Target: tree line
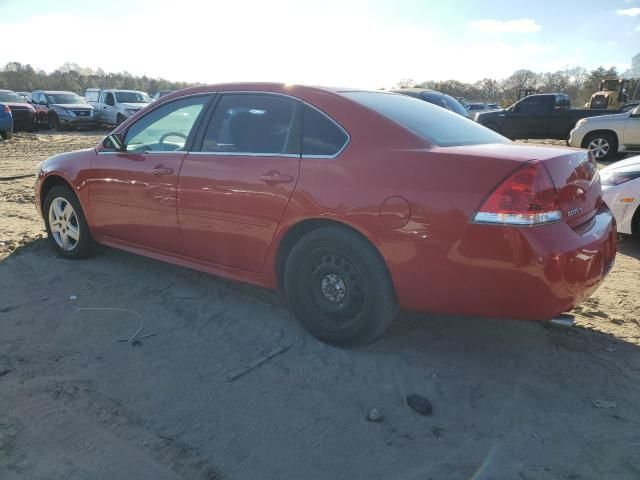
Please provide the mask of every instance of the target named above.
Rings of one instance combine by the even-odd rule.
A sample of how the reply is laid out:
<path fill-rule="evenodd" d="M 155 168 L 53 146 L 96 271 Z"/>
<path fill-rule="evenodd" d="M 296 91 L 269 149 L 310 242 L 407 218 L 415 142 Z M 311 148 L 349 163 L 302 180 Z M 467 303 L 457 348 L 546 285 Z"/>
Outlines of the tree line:
<path fill-rule="evenodd" d="M 541 92 L 556 93 L 564 93 L 569 95 L 574 106 L 581 106 L 588 102 L 592 93 L 598 90 L 599 84 L 602 79 L 619 76 L 615 67 L 606 69 L 602 66 L 590 71 L 582 67 L 575 67 L 555 72 L 538 73 L 525 69 L 518 70 L 508 77 L 501 80 L 486 78 L 473 83 L 467 83 L 456 80 L 436 81 L 431 80 L 419 82 L 409 79 L 398 82 L 398 88 L 415 87 L 428 88 L 440 91 L 455 97 L 462 97 L 469 101 L 497 102 L 506 107 L 517 100 L 518 90 L 524 88 L 538 88 Z M 172 90 L 197 85 L 193 83 L 171 81 L 160 78 L 152 78 L 145 76 L 135 76 L 127 72 L 108 73 L 99 68 L 95 70 L 72 63 L 67 63 L 50 73 L 16 62 L 10 62 L 0 69 L 0 89 L 8 89 L 18 91 L 32 91 L 38 89 L 71 91 L 82 94 L 90 87 L 140 90 L 152 94 L 160 90 Z M 640 95 L 639 79 L 634 79 L 627 93 Z"/>
<path fill-rule="evenodd" d="M 60 90 L 71 91 L 83 95 L 86 89 L 91 87 L 136 90 L 147 92 L 152 94 L 160 90 L 175 90 L 197 85 L 193 83 L 171 81 L 161 78 L 152 78 L 145 76 L 135 76 L 127 72 L 111 73 L 105 72 L 101 69 L 94 70 L 89 68 L 85 68 L 73 63 L 67 63 L 51 73 L 36 69 L 29 65 L 25 65 L 18 62 L 8 62 L 0 71 L 0 89 L 7 89 L 17 91 L 26 91 L 30 92 L 37 89 L 50 90 Z"/>
<path fill-rule="evenodd" d="M 606 69 L 602 66 L 589 71 L 582 67 L 576 67 L 554 72 L 538 73 L 525 69 L 518 70 L 508 77 L 501 80 L 486 78 L 473 83 L 466 83 L 455 80 L 439 81 L 428 80 L 419 83 L 409 79 L 401 80 L 396 87 L 401 88 L 416 87 L 434 89 L 458 98 L 462 97 L 468 101 L 496 102 L 505 107 L 514 103 L 517 99 L 519 89 L 530 88 L 539 89 L 541 93 L 564 93 L 570 96 L 573 105 L 577 107 L 585 105 L 589 100 L 592 94 L 597 91 L 601 80 L 613 77 L 618 77 L 619 73 L 615 67 Z M 631 97 L 636 91 L 636 97 L 640 94 L 639 79 L 633 79 L 627 91 Z"/>

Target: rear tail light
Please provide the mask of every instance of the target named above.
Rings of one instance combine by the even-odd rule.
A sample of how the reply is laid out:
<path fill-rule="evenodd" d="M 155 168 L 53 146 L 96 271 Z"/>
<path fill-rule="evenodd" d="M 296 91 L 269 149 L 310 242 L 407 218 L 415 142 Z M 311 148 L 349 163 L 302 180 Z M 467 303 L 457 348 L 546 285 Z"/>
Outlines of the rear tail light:
<path fill-rule="evenodd" d="M 7 105 L 2 105 L 2 110 L 5 112 L 9 112 L 10 114 L 11 110 Z"/>
<path fill-rule="evenodd" d="M 472 218 L 475 223 L 484 223 L 527 226 L 556 222 L 562 220 L 562 212 L 559 206 L 558 193 L 546 168 L 541 162 L 530 162 L 517 170 L 501 183 L 484 202 Z"/>

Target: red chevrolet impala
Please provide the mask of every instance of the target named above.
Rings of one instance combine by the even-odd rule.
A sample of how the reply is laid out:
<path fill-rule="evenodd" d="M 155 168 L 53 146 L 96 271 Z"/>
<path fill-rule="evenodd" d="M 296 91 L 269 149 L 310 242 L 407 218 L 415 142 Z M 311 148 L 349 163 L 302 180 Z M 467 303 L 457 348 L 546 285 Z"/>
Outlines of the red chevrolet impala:
<path fill-rule="evenodd" d="M 96 242 L 210 273 L 284 291 L 296 315 L 310 332 L 326 342 L 343 345 L 368 342 L 383 334 L 400 309 L 519 319 L 548 320 L 570 309 L 593 293 L 613 265 L 616 248 L 615 222 L 603 200 L 596 164 L 586 151 L 517 145 L 466 118 L 418 99 L 391 93 L 269 84 L 228 84 L 189 89 L 169 94 L 131 117 L 95 148 L 54 156 L 41 164 L 35 189 L 37 207 L 42 212 L 51 244 L 63 258 L 85 258 Z"/>

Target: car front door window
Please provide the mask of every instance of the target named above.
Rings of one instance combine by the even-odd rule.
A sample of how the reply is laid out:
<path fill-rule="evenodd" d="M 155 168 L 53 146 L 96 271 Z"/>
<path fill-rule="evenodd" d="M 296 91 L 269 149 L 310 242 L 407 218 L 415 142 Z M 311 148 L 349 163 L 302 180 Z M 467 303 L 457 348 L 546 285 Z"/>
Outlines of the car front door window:
<path fill-rule="evenodd" d="M 125 139 L 126 150 L 137 153 L 167 151 L 178 151 L 185 150 L 187 141 L 195 123 L 209 100 L 209 96 L 197 96 L 174 101 L 157 108 L 136 122 L 128 129 Z"/>

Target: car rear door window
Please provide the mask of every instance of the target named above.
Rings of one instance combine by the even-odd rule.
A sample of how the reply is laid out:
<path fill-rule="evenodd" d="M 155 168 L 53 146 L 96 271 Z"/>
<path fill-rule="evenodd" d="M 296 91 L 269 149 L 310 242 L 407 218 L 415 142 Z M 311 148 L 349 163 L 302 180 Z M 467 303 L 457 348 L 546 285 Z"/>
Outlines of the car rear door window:
<path fill-rule="evenodd" d="M 127 131 L 125 140 L 126 150 L 139 153 L 162 151 L 176 151 L 185 150 L 188 139 L 199 117 L 210 98 L 209 94 L 176 100 L 163 105 L 150 112 L 131 125 Z"/>
<path fill-rule="evenodd" d="M 288 97 L 270 94 L 236 94 L 230 93 L 222 96 L 211 118 L 203 140 L 202 151 L 240 155 L 300 155 L 300 143 L 298 106 L 299 102 Z"/>
<path fill-rule="evenodd" d="M 302 110 L 302 154 L 305 156 L 314 156 L 331 157 L 337 155 L 344 147 L 349 139 L 348 134 L 336 122 L 320 111 L 315 108 L 308 105 L 304 104 Z"/>

